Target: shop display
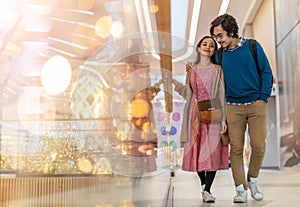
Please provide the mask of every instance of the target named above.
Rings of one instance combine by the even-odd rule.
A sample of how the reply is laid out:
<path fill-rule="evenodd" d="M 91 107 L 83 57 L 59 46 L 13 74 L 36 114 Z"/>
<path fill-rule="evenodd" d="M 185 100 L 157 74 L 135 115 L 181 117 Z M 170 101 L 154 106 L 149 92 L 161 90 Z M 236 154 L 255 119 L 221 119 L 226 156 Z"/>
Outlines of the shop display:
<path fill-rule="evenodd" d="M 71 87 L 70 104 L 73 120 L 41 121 L 19 123 L 13 122 L 2 125 L 0 173 L 10 173 L 20 176 L 38 175 L 42 176 L 63 175 L 72 175 L 117 174 L 138 176 L 156 171 L 156 156 L 155 151 L 157 139 L 153 116 L 152 105 L 151 101 L 160 89 L 151 86 L 149 70 L 149 64 L 131 64 L 125 63 L 114 65 L 106 70 L 105 77 L 96 70 L 83 70 Z M 100 76 L 104 77 L 109 87 L 105 87 L 104 81 L 98 81 Z M 135 84 L 137 79 L 141 81 L 139 85 Z"/>
<path fill-rule="evenodd" d="M 16 123 L 2 124 L 2 131 L 4 135 L 1 141 L 1 158 L 0 173 L 12 173 L 19 176 L 26 175 L 41 175 L 64 174 L 73 174 L 73 175 L 85 173 L 90 174 L 97 173 L 110 174 L 113 172 L 108 168 L 100 170 L 101 166 L 97 161 L 106 157 L 105 152 L 106 148 L 105 140 L 105 136 L 96 129 L 89 128 L 81 129 L 77 126 L 80 126 L 79 122 L 96 122 L 94 121 L 84 121 L 65 121 L 45 122 L 43 127 L 35 131 L 25 129 Z M 86 123 L 85 126 L 97 126 L 97 124 Z M 27 127 L 36 123 L 32 122 L 27 124 Z M 95 165 L 97 165 L 98 170 L 94 170 Z"/>

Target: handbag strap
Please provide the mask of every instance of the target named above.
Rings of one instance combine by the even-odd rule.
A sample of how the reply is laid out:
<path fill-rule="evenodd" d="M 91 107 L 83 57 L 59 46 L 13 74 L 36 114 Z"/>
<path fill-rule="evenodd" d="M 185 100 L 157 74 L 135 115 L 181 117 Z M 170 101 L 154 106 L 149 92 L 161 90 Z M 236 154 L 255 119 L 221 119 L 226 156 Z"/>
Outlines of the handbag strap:
<path fill-rule="evenodd" d="M 197 74 L 195 69 L 193 69 L 194 74 L 193 72 L 194 76 L 194 84 L 196 95 L 197 103 L 198 101 L 198 93 L 197 80 Z"/>

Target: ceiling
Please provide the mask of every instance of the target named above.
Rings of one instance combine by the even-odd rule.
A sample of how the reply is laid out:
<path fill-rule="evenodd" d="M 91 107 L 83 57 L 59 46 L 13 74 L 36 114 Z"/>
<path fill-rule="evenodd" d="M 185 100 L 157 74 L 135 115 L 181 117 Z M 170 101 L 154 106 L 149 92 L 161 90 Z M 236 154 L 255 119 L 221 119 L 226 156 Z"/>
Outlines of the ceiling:
<path fill-rule="evenodd" d="M 130 44 L 139 44 L 135 47 L 142 47 L 140 42 L 134 42 L 135 38 L 144 40 L 144 36 L 141 32 L 142 23 L 146 29 L 147 21 L 139 19 L 139 14 L 144 16 L 143 11 L 136 9 L 135 3 L 140 0 L 11 0 L 9 1 L 0 1 L 0 11 L 5 14 L 2 21 L 0 17 L 0 36 L 2 41 L 0 43 L 0 90 L 3 94 L 2 105 L 5 106 L 16 103 L 25 86 L 41 86 L 40 76 L 39 75 L 42 67 L 46 60 L 54 55 L 58 54 L 67 58 L 71 65 L 73 72 L 73 82 L 75 79 L 80 67 L 88 62 L 97 60 L 104 64 L 108 60 L 114 60 L 114 56 L 121 59 L 118 55 L 123 46 Z M 231 0 L 227 12 L 235 16 L 240 26 L 240 35 L 242 35 L 243 27 L 247 24 L 251 24 L 254 16 L 262 1 L 263 0 Z M 202 36 L 208 34 L 209 30 L 209 23 L 217 16 L 221 4 L 221 0 L 202 0 L 198 22 L 195 37 L 195 42 Z M 95 32 L 95 26 L 103 15 L 111 16 L 115 20 L 123 22 L 124 32 L 122 39 L 127 41 L 120 41 L 120 38 L 114 38 L 110 36 L 100 36 L 106 32 L 102 31 Z M 57 100 L 66 100 L 60 97 L 69 99 L 67 90 L 65 93 L 56 95 Z M 192 17 L 190 13 L 188 16 L 188 26 Z M 194 1 L 190 0 L 189 5 L 193 5 Z M 181 15 L 179 9 L 175 14 Z M 189 12 L 193 9 L 189 6 Z M 132 38 L 132 42 L 126 40 Z M 154 32 L 157 28 L 152 28 Z"/>

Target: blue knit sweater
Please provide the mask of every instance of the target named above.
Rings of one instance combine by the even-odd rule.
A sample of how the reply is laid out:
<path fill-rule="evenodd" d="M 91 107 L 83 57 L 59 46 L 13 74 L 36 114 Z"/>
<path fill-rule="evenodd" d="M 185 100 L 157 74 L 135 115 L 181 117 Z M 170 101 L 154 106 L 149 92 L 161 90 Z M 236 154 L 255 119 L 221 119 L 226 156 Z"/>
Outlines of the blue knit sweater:
<path fill-rule="evenodd" d="M 222 55 L 222 69 L 223 69 L 226 88 L 226 101 L 232 103 L 245 103 L 252 102 L 258 100 L 262 100 L 268 103 L 268 98 L 270 97 L 272 88 L 272 71 L 269 64 L 268 60 L 260 44 L 257 41 L 257 57 L 261 75 L 259 75 L 256 68 L 256 64 L 251 52 L 249 45 L 249 41 L 248 38 L 245 42 L 241 41 L 240 46 L 235 48 L 231 50 L 224 49 Z M 216 62 L 219 63 L 217 55 L 216 56 Z"/>

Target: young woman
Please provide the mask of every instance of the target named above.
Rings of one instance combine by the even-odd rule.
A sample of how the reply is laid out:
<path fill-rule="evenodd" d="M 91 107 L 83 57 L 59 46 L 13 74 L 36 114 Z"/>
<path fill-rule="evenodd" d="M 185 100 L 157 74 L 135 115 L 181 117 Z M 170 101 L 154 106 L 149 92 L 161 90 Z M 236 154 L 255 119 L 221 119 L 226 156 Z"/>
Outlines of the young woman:
<path fill-rule="evenodd" d="M 215 177 L 217 170 L 228 169 L 228 145 L 223 145 L 221 142 L 221 135 L 225 133 L 227 129 L 226 121 L 225 102 L 225 96 L 223 74 L 221 67 L 218 65 L 213 64 L 212 60 L 217 50 L 217 44 L 215 40 L 209 36 L 204 36 L 196 46 L 197 58 L 194 63 L 188 63 L 186 66 L 187 73 L 186 78 L 186 86 L 173 79 L 175 86 L 175 90 L 186 99 L 182 129 L 181 134 L 181 142 L 184 142 L 184 152 L 182 168 L 184 171 L 197 172 L 200 179 L 202 188 L 202 197 L 204 202 L 209 203 L 215 202 L 215 198 L 211 192 L 211 187 Z M 220 121 L 215 123 L 204 123 L 200 121 L 200 115 L 198 106 L 198 102 L 214 99 L 215 98 L 219 99 L 222 111 L 222 117 Z"/>

